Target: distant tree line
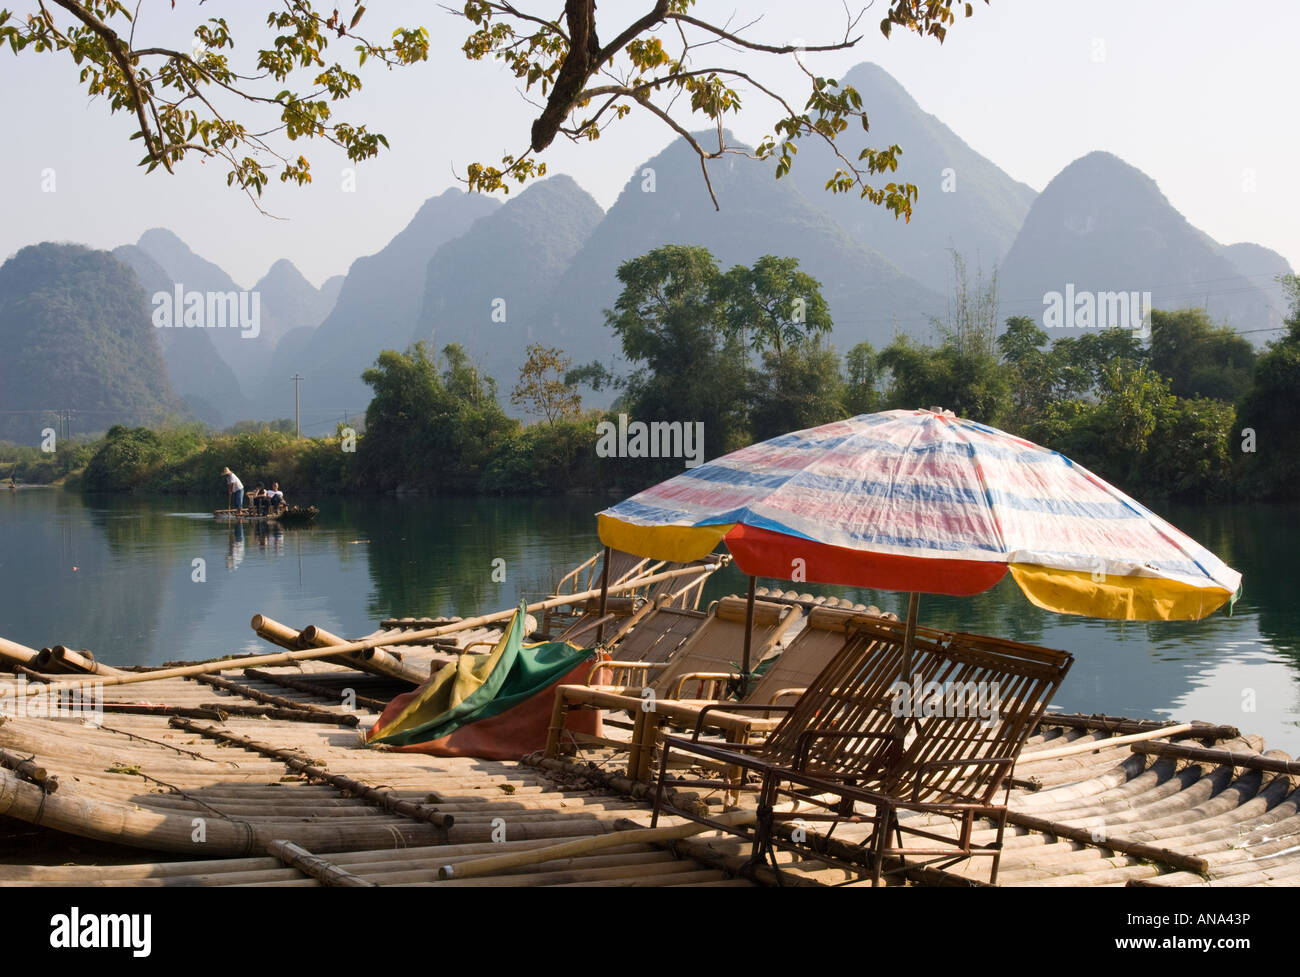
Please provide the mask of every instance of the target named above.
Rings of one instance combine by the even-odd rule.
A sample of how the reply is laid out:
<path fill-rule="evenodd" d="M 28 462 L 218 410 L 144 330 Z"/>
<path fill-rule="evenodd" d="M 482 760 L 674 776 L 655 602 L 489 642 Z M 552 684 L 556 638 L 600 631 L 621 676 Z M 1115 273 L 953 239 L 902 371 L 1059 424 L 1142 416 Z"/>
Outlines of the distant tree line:
<path fill-rule="evenodd" d="M 1202 309 L 1152 310 L 1149 338 L 1115 327 L 1052 340 L 1027 316 L 996 322 L 996 276 L 970 284 L 962 259 L 954 255 L 955 295 L 931 345 L 901 336 L 880 350 L 860 342 L 842 356 L 827 342 L 832 320 L 818 283 L 788 258 L 769 257 L 724 271 L 705 248 L 668 245 L 621 265 L 622 294 L 605 316 L 623 349 L 626 371 L 595 362 L 574 367 L 562 351 L 535 343 L 509 399 L 536 419 L 525 424 L 505 414 L 494 379 L 482 374 L 459 345 L 434 352 L 424 344 L 382 353 L 362 377 L 374 392 L 360 434 L 296 441 L 285 425 L 246 425 L 215 436 L 193 427 L 162 431 L 115 427 L 92 452 L 80 476 L 86 490 L 216 493 L 214 473 L 227 464 L 249 485 L 274 478 L 302 493 L 406 491 L 441 494 L 544 494 L 576 491 L 629 492 L 684 470 L 680 457 L 598 458 L 596 426 L 624 414 L 635 421 L 703 422 L 706 459 L 767 438 L 852 415 L 896 408 L 943 407 L 1060 451 L 1139 498 L 1199 501 L 1296 498 L 1300 461 L 1300 281 L 1284 280 L 1292 303 L 1284 335 L 1261 352 L 1229 327 L 1211 322 Z M 582 409 L 582 387 L 616 394 L 609 410 Z"/>

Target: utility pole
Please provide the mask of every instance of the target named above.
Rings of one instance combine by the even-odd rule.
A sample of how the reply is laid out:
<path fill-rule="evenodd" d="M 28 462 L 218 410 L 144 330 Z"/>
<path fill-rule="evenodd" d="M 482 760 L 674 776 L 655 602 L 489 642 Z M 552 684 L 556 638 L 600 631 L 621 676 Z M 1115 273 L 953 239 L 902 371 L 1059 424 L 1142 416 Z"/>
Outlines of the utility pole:
<path fill-rule="evenodd" d="M 296 373 L 291 378 L 295 383 L 295 415 L 296 437 L 300 440 L 301 434 L 299 403 L 299 382 L 305 378 Z"/>

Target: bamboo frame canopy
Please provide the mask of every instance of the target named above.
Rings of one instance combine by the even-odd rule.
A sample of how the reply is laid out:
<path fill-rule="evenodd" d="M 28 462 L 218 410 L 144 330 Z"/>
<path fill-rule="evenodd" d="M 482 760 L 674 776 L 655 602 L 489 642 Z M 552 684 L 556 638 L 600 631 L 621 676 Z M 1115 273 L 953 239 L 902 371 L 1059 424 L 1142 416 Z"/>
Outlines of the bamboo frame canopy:
<path fill-rule="evenodd" d="M 990 589 L 1009 572 L 1031 602 L 1047 610 L 1115 619 L 1167 620 L 1203 618 L 1239 595 L 1241 576 L 1205 548 L 1113 486 L 1061 454 L 999 430 L 937 409 L 866 414 L 748 446 L 638 493 L 597 516 L 603 544 L 650 558 L 683 562 L 702 557 L 724 541 L 746 575 L 889 590 L 966 596 Z"/>

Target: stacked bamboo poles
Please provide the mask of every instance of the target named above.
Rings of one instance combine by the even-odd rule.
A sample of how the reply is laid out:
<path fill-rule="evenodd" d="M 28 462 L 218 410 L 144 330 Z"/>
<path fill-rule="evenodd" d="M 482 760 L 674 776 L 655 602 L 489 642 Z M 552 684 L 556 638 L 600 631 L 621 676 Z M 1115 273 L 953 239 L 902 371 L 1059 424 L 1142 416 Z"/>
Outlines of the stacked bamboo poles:
<path fill-rule="evenodd" d="M 428 679 L 428 672 L 406 663 L 399 656 L 376 647 L 343 655 L 327 656 L 323 660 L 370 673 L 400 680 L 416 686 Z M 314 625 L 296 631 L 264 615 L 258 614 L 251 619 L 251 628 L 263 639 L 289 650 L 323 648 L 346 644 L 346 640 Z"/>
<path fill-rule="evenodd" d="M 38 655 L 35 669 L 47 674 L 68 673 L 72 674 L 119 675 L 124 674 L 121 670 L 105 665 L 95 660 L 93 654 L 87 651 L 77 652 L 62 645 L 57 645 L 50 649 L 43 649 Z"/>
<path fill-rule="evenodd" d="M 697 861 L 688 849 L 679 854 L 647 844 L 624 844 L 599 853 L 552 863 L 520 867 L 513 876 L 444 881 L 437 879 L 439 866 L 453 865 L 490 854 L 528 850 L 535 842 L 508 841 L 388 850 L 331 853 L 323 862 L 366 883 L 382 885 L 436 885 L 453 887 L 510 884 L 535 885 L 690 885 L 751 884 L 743 879 L 731 879 L 728 869 L 706 866 L 707 856 Z M 0 885 L 82 885 L 99 886 L 258 885 L 300 887 L 327 884 L 285 864 L 275 857 L 246 857 L 232 859 L 97 866 L 0 866 Z"/>
<path fill-rule="evenodd" d="M 376 637 L 323 648 L 310 648 L 238 659 L 237 664 L 242 667 L 260 667 L 362 652 L 387 645 L 420 643 L 449 634 L 508 620 L 517 612 L 512 609 L 497 612 L 430 629 Z M 97 680 L 103 687 L 151 682 L 172 678 L 216 673 L 233 667 L 230 660 L 224 660 L 137 673 L 127 673 L 103 677 Z M 636 588 L 662 580 L 697 572 L 696 568 L 689 567 L 642 577 L 636 581 L 609 587 L 610 592 Z M 555 598 L 529 605 L 525 609 L 526 613 L 571 603 L 599 595 L 602 591 L 592 590 L 578 594 Z M 45 688 L 49 691 L 80 688 L 82 683 L 52 683 Z M 34 694 L 37 690 L 29 687 L 25 694 Z"/>
<path fill-rule="evenodd" d="M 10 665 L 18 665 L 34 669 L 40 651 L 0 637 L 0 660 Z"/>

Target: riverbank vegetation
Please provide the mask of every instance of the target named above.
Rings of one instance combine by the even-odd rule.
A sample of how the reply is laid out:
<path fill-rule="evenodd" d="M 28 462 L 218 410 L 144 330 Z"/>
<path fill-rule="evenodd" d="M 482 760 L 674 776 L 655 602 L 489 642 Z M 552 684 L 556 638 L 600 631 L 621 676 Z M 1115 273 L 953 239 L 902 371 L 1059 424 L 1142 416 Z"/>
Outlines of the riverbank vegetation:
<path fill-rule="evenodd" d="M 115 427 L 97 442 L 76 442 L 52 454 L 0 444 L 0 475 L 24 482 L 78 481 L 86 491 L 220 495 L 220 468 L 230 466 L 249 488 L 276 479 L 296 498 L 333 493 L 526 494 L 629 492 L 683 470 L 684 455 L 640 458 L 636 449 L 599 453 L 597 425 L 633 421 L 702 424 L 705 459 L 749 443 L 854 414 L 890 409 L 940 406 L 1052 447 L 1141 498 L 1199 501 L 1296 498 L 1300 434 L 1290 419 L 1300 415 L 1300 281 L 1286 279 L 1292 303 L 1285 333 L 1261 352 L 1231 328 L 1211 322 L 1201 309 L 1152 310 L 1148 335 L 1117 328 L 1086 330 L 1053 341 L 1027 316 L 996 322 L 996 276 L 971 283 L 960 257 L 954 258 L 955 303 L 929 345 L 901 336 L 880 350 L 861 342 L 841 354 L 826 341 L 832 323 L 819 286 L 790 259 L 768 258 L 723 272 L 706 249 L 669 245 L 621 265 L 622 295 L 606 316 L 626 359 L 622 372 L 597 361 L 574 367 L 563 351 L 535 343 L 508 400 L 530 420 L 508 416 L 495 378 L 484 376 L 459 346 L 385 351 L 362 376 L 374 392 L 363 423 L 326 438 L 295 439 L 290 423 L 244 424 L 217 434 L 196 425 L 159 430 Z M 583 390 L 614 400 L 610 409 L 583 409 Z"/>

